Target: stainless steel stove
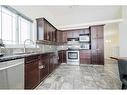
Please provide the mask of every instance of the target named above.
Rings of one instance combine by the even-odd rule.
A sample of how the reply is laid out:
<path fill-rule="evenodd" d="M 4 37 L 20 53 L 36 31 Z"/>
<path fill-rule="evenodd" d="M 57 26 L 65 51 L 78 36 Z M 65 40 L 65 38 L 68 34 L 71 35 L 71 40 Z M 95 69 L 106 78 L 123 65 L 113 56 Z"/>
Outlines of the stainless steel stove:
<path fill-rule="evenodd" d="M 75 65 L 79 65 L 79 50 L 68 50 L 67 53 L 67 64 Z"/>
<path fill-rule="evenodd" d="M 67 64 L 75 65 L 79 65 L 80 60 L 79 56 L 79 52 L 80 46 L 78 38 L 70 38 L 68 41 L 68 49 L 66 53 L 68 54 L 66 54 L 67 56 Z"/>

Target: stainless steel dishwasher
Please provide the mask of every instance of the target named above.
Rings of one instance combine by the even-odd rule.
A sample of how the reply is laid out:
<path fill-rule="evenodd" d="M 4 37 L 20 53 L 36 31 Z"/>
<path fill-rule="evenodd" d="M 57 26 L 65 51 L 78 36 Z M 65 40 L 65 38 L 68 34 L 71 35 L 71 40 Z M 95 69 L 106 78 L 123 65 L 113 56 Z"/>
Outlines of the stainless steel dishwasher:
<path fill-rule="evenodd" d="M 18 59 L 2 62 L 0 62 L 0 89 L 24 89 L 24 58 L 20 59 Z"/>

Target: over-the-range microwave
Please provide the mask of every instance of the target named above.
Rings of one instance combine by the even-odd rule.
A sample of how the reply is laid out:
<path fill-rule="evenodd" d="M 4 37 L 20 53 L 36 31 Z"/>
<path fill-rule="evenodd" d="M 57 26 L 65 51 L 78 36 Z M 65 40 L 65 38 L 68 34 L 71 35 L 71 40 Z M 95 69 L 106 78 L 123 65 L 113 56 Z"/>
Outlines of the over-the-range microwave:
<path fill-rule="evenodd" d="M 79 35 L 79 41 L 82 42 L 89 42 L 90 40 L 90 39 L 89 35 L 81 34 L 83 35 Z"/>

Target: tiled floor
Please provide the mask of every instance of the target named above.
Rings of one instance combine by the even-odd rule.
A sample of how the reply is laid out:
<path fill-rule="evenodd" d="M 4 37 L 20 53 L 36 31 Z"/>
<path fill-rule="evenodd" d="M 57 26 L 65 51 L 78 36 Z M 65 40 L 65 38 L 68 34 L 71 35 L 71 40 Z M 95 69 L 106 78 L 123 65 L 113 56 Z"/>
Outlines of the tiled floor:
<path fill-rule="evenodd" d="M 110 60 L 111 61 L 106 61 L 104 66 L 92 65 L 88 65 L 74 66 L 66 65 L 62 65 L 56 69 L 53 73 L 42 82 L 39 87 L 35 88 L 37 89 L 48 90 L 52 89 L 55 90 L 66 89 L 70 90 L 75 89 L 120 89 L 121 87 L 121 83 L 119 79 L 118 69 L 117 64 L 117 62 Z"/>

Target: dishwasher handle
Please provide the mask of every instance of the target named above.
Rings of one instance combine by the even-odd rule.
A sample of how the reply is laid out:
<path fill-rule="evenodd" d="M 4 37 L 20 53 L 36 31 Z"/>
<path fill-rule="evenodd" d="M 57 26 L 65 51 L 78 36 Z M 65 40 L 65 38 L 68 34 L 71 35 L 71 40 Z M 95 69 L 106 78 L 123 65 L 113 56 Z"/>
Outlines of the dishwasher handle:
<path fill-rule="evenodd" d="M 0 70 L 4 70 L 9 68 L 14 67 L 18 65 L 23 64 L 23 62 L 19 62 L 21 63 L 16 63 L 12 65 L 6 67 L 0 68 Z"/>

